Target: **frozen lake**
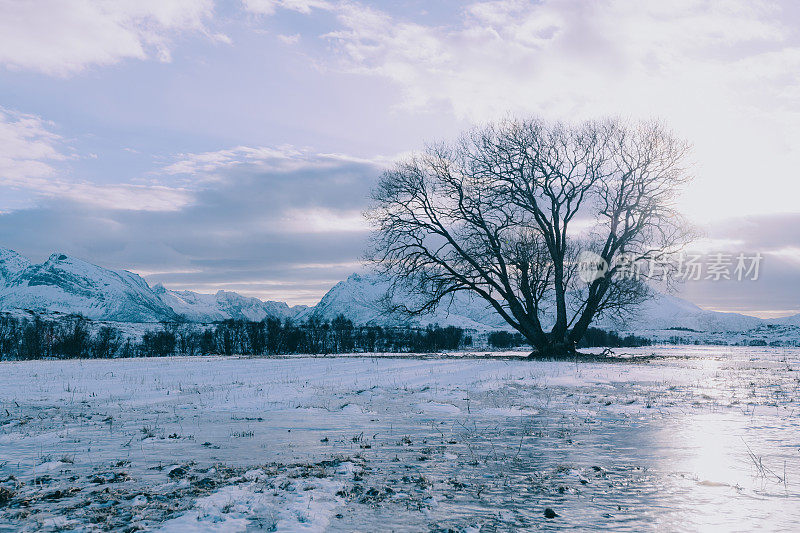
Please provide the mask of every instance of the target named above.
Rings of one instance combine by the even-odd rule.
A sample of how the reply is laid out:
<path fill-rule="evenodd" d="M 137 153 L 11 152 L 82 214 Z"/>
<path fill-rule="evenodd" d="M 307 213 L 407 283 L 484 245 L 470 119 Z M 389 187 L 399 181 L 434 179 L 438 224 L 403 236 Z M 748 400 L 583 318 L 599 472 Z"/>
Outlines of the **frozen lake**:
<path fill-rule="evenodd" d="M 148 359 L 0 362 L 0 531 L 147 529 L 171 531 L 379 531 L 652 530 L 678 531 L 799 530 L 800 518 L 800 350 L 778 348 L 650 347 L 616 350 L 632 359 L 589 363 L 543 362 L 491 357 L 351 357 L 266 359 L 210 357 Z M 546 507 L 560 516 L 545 518 Z"/>

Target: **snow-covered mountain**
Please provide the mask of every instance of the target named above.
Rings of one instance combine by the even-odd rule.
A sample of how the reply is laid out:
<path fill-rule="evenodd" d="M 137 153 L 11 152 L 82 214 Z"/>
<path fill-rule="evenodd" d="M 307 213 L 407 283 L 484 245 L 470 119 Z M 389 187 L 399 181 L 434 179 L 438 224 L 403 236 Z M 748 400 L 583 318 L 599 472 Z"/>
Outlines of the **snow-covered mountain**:
<path fill-rule="evenodd" d="M 10 283 L 26 268 L 30 265 L 29 260 L 12 250 L 0 248 L 0 288 Z"/>
<path fill-rule="evenodd" d="M 430 324 L 451 325 L 464 328 L 481 330 L 507 328 L 505 321 L 482 300 L 471 297 L 464 293 L 457 294 L 450 306 L 443 305 L 433 313 L 411 319 L 398 312 L 387 314 L 387 307 L 385 297 L 390 287 L 389 281 L 374 275 L 352 274 L 345 280 L 338 283 L 326 293 L 318 304 L 302 314 L 300 318 L 314 317 L 330 320 L 340 314 L 344 315 L 357 324 L 384 325 L 413 325 L 426 326 Z M 408 297 L 399 296 L 395 303 L 408 302 Z"/>
<path fill-rule="evenodd" d="M 260 321 L 268 317 L 284 318 L 294 318 L 306 311 L 308 306 L 290 306 L 284 302 L 264 301 L 257 298 L 243 296 L 235 292 L 219 291 L 215 294 L 203 294 L 190 291 L 174 291 L 166 289 L 160 285 L 156 285 L 153 290 L 174 312 L 193 322 L 210 322 L 229 319 L 241 320 Z"/>
<path fill-rule="evenodd" d="M 386 279 L 373 275 L 354 274 L 334 286 L 315 307 L 290 306 L 282 302 L 266 301 L 226 291 L 209 294 L 170 290 L 158 285 L 152 288 L 139 276 L 130 272 L 109 270 L 63 254 L 53 254 L 44 263 L 34 264 L 16 252 L 0 248 L 0 312 L 78 313 L 97 321 L 148 322 L 183 320 L 205 323 L 228 319 L 259 320 L 269 317 L 302 321 L 313 317 L 330 320 L 341 313 L 357 324 L 390 325 L 450 325 L 483 331 L 510 328 L 484 301 L 464 293 L 458 294 L 450 305 L 441 305 L 434 313 L 410 319 L 397 312 L 387 314 L 385 298 L 390 285 Z M 740 314 L 708 311 L 673 295 L 659 294 L 621 322 L 601 317 L 594 326 L 660 339 L 679 336 L 688 340 L 713 341 L 737 337 L 769 338 L 778 335 L 800 339 L 800 315 L 767 320 Z M 408 302 L 408 296 L 394 295 L 401 302 Z"/>
<path fill-rule="evenodd" d="M 630 317 L 626 317 L 622 322 L 609 318 L 600 318 L 595 325 L 607 329 L 615 329 L 623 331 L 653 331 L 683 328 L 704 332 L 743 332 L 769 322 L 759 318 L 736 313 L 730 313 L 705 310 L 688 301 L 672 295 L 660 293 L 650 300 L 639 306 Z"/>
<path fill-rule="evenodd" d="M 785 326 L 795 326 L 800 327 L 800 314 L 777 318 L 769 320 L 768 322 L 773 324 Z"/>
<path fill-rule="evenodd" d="M 654 298 L 642 305 L 623 321 L 609 317 L 599 319 L 594 325 L 601 328 L 632 332 L 662 331 L 678 328 L 686 328 L 702 332 L 743 332 L 772 322 L 741 314 L 716 312 L 705 310 L 688 301 L 669 294 L 656 294 Z M 382 301 L 389 288 L 388 281 L 375 276 L 353 274 L 344 281 L 338 283 L 326 294 L 318 304 L 302 316 L 307 317 L 312 315 L 329 320 L 339 314 L 343 314 L 355 322 L 363 324 L 402 324 L 410 321 L 398 313 L 386 315 L 386 305 Z M 449 307 L 442 305 L 435 313 L 413 319 L 416 324 L 424 326 L 430 324 L 451 325 L 480 330 L 509 328 L 502 318 L 489 306 L 479 299 L 470 297 L 463 293 L 458 295 Z M 800 323 L 800 316 L 777 319 L 785 324 Z M 546 327 L 551 325 L 545 320 Z"/>
<path fill-rule="evenodd" d="M 0 311 L 13 312 L 17 311 L 53 314 L 80 314 L 91 320 L 125 322 L 153 322 L 183 320 L 198 322 L 211 322 L 228 319 L 261 320 L 269 316 L 280 318 L 293 318 L 307 310 L 307 306 L 289 307 L 286 303 L 266 301 L 243 296 L 233 292 L 220 291 L 215 294 L 202 294 L 189 291 L 170 291 L 159 285 L 151 288 L 143 278 L 131 272 L 110 270 L 64 254 L 52 254 L 45 263 L 35 264 L 14 251 L 0 248 Z"/>
<path fill-rule="evenodd" d="M 151 322 L 177 319 L 175 312 L 160 299 L 140 276 L 127 271 L 112 271 L 64 254 L 53 254 L 42 264 L 29 264 L 24 258 L 8 250 L 3 250 L 1 257 L 10 259 L 4 262 L 4 266 L 13 265 L 3 272 L 3 285 L 0 289 L 0 310 L 28 310 L 40 313 L 78 313 L 90 319 L 126 322 Z"/>

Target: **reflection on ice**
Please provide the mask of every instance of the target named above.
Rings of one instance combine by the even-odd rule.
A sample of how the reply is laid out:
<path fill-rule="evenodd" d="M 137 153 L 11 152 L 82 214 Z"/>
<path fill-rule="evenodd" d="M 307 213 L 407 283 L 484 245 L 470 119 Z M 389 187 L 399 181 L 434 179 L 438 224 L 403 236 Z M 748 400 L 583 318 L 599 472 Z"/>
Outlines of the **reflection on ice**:
<path fill-rule="evenodd" d="M 672 428 L 669 436 L 674 442 L 675 452 L 672 458 L 673 467 L 678 470 L 684 470 L 696 479 L 700 485 L 711 487 L 743 487 L 749 485 L 750 477 L 746 472 L 742 454 L 743 443 L 742 439 L 744 427 L 741 414 L 701 413 L 688 415 L 680 420 L 676 427 Z"/>

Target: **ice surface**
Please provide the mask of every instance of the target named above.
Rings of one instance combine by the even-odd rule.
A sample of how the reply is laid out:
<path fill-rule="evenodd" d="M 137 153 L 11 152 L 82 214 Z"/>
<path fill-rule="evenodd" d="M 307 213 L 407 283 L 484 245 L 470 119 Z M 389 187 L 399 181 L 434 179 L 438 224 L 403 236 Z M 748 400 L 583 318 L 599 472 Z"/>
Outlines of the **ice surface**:
<path fill-rule="evenodd" d="M 469 356 L 432 358 L 373 356 L 261 359 L 209 357 L 152 359 L 0 362 L 0 485 L 12 494 L 0 510 L 0 530 L 112 529 L 131 526 L 172 531 L 223 531 L 257 529 L 284 531 L 415 530 L 480 530 L 559 529 L 639 531 L 654 528 L 689 531 L 751 529 L 794 530 L 800 522 L 800 455 L 797 451 L 800 349 L 658 347 L 626 351 L 612 362 L 574 363 Z M 549 521 L 542 514 L 548 506 L 561 516 Z"/>

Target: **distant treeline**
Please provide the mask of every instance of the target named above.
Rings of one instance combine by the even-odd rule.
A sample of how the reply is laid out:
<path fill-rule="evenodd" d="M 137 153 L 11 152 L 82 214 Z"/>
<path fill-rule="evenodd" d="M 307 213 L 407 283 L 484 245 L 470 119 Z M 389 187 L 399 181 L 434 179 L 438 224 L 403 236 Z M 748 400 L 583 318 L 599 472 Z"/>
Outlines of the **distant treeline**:
<path fill-rule="evenodd" d="M 431 326 L 424 328 L 400 327 L 356 326 L 347 318 L 340 316 L 329 322 L 313 318 L 301 323 L 273 318 L 258 322 L 230 320 L 207 325 L 180 323 L 165 323 L 143 333 L 140 339 L 109 325 L 98 326 L 81 317 L 72 317 L 56 320 L 47 320 L 40 318 L 21 318 L 5 315 L 0 317 L 0 359 L 5 360 L 52 358 L 81 358 L 150 357 L 175 355 L 242 354 L 333 354 L 355 352 L 399 352 L 418 353 L 469 348 L 473 339 L 460 328 Z"/>
<path fill-rule="evenodd" d="M 231 320 L 204 325 L 185 323 L 162 323 L 139 335 L 108 325 L 99 325 L 77 315 L 60 319 L 22 318 L 0 314 L 0 360 L 15 360 L 53 358 L 88 358 L 155 357 L 175 355 L 243 354 L 266 355 L 309 354 L 334 354 L 358 352 L 419 353 L 473 348 L 473 337 L 458 327 L 429 326 L 425 328 L 405 327 L 357 326 L 341 314 L 330 322 L 313 318 L 303 322 L 270 318 L 260 322 Z M 590 328 L 579 347 L 601 346 L 616 347 L 649 345 L 649 339 L 632 336 L 622 337 L 613 332 Z M 498 349 L 508 349 L 528 345 L 520 334 L 497 330 L 481 340 L 478 344 Z"/>

